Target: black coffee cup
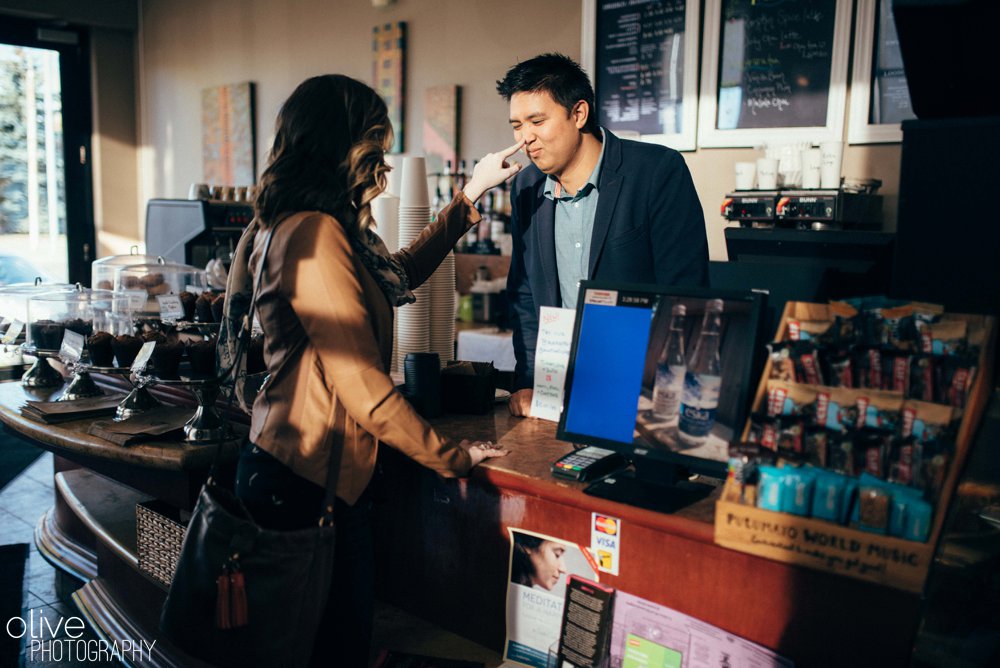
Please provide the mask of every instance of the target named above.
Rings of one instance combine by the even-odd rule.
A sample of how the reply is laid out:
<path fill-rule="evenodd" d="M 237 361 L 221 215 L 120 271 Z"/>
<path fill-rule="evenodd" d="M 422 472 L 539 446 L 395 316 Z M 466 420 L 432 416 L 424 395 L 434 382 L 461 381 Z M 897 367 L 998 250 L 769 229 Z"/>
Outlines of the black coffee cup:
<path fill-rule="evenodd" d="M 438 417 L 442 414 L 441 393 L 440 362 L 438 353 L 412 352 L 407 354 L 404 360 L 404 383 L 406 394 L 411 402 L 419 413 L 426 418 L 433 418 Z"/>

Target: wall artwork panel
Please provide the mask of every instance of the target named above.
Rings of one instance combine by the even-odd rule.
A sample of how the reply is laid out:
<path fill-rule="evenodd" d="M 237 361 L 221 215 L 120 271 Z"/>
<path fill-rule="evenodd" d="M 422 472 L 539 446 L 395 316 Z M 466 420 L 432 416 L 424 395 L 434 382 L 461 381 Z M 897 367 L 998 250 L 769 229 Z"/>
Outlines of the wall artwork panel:
<path fill-rule="evenodd" d="M 210 184 L 229 185 L 253 185 L 256 180 L 255 148 L 254 85 L 251 81 L 237 84 L 219 86 L 202 90 L 201 97 L 202 131 L 203 181 Z"/>
<path fill-rule="evenodd" d="M 373 87 L 386 102 L 394 133 L 394 142 L 390 152 L 399 153 L 404 150 L 405 59 L 406 49 L 406 22 L 384 23 L 374 27 L 372 37 L 373 59 Z"/>
<path fill-rule="evenodd" d="M 443 173 L 449 160 L 453 173 L 458 167 L 460 124 L 460 105 L 461 87 L 454 85 L 442 85 L 427 88 L 424 92 L 423 148 L 426 156 L 427 175 Z M 441 193 L 445 197 L 449 197 L 450 193 Z"/>

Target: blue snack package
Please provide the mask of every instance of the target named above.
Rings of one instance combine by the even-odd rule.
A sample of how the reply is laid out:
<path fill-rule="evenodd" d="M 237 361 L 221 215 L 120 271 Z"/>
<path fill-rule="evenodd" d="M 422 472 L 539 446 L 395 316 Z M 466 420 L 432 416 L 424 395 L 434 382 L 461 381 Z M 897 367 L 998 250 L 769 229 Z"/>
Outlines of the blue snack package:
<path fill-rule="evenodd" d="M 848 524 L 856 505 L 858 486 L 858 482 L 857 478 L 844 476 L 844 489 L 838 516 L 836 521 L 840 524 L 844 525 Z"/>
<path fill-rule="evenodd" d="M 908 540 L 923 542 L 928 541 L 933 512 L 930 502 L 915 497 L 907 500 L 904 512 L 905 516 L 903 532 L 901 537 Z"/>
<path fill-rule="evenodd" d="M 759 508 L 780 512 L 782 510 L 783 482 L 783 475 L 781 469 L 768 465 L 760 465 L 759 470 L 758 499 L 757 504 Z"/>
<path fill-rule="evenodd" d="M 854 523 L 858 529 L 884 535 L 888 532 L 890 521 L 892 497 L 887 490 L 880 486 L 860 484 L 857 503 L 855 507 Z"/>
<path fill-rule="evenodd" d="M 842 475 L 833 472 L 815 469 L 815 481 L 811 511 L 812 517 L 838 523 L 841 515 L 847 479 Z"/>
<path fill-rule="evenodd" d="M 782 483 L 784 488 L 782 494 L 782 511 L 791 514 L 809 517 L 811 509 L 816 477 L 814 470 L 803 468 L 785 468 L 780 470 L 784 473 Z"/>

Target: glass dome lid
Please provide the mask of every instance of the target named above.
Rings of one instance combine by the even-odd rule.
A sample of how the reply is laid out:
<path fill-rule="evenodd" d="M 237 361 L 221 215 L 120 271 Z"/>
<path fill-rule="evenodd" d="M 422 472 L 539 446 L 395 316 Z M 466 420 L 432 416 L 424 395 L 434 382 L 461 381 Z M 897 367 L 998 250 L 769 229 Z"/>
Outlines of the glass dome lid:
<path fill-rule="evenodd" d="M 57 283 L 44 283 L 39 279 L 32 283 L 21 283 L 0 287 L 0 334 L 4 333 L 11 322 L 16 320 L 24 324 L 28 322 L 27 307 L 27 300 L 33 296 L 54 292 L 67 292 L 75 289 L 74 285 Z"/>
<path fill-rule="evenodd" d="M 191 294 L 182 298 L 185 302 L 184 312 L 193 307 L 193 301 L 196 296 L 209 289 L 208 277 L 205 270 L 189 265 L 174 263 L 158 258 L 156 262 L 119 267 L 115 275 L 114 288 L 115 292 L 128 294 L 132 300 L 131 307 L 134 317 L 160 317 L 162 312 L 164 318 L 175 319 L 190 319 L 185 316 L 167 312 L 165 297 L 171 295 L 182 297 L 182 292 Z"/>
<path fill-rule="evenodd" d="M 65 331 L 70 330 L 87 337 L 98 331 L 122 331 L 123 323 L 131 324 L 131 311 L 128 296 L 104 290 L 92 290 L 77 284 L 72 290 L 48 292 L 31 296 L 27 301 L 27 327 L 26 346 L 32 350 L 56 351 L 60 348 Z"/>
<path fill-rule="evenodd" d="M 139 246 L 132 246 L 129 254 L 122 254 L 103 257 L 92 262 L 92 269 L 91 286 L 95 289 L 113 290 L 115 275 L 118 269 L 124 266 L 155 263 L 158 257 L 139 253 Z"/>

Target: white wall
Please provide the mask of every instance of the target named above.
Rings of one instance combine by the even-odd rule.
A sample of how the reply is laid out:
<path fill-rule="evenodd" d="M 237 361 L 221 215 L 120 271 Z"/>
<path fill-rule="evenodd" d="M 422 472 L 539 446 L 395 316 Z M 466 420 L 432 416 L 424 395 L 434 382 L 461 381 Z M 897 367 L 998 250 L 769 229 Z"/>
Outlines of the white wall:
<path fill-rule="evenodd" d="M 461 154 L 469 161 L 512 141 L 504 103 L 495 92 L 495 83 L 513 63 L 549 50 L 580 58 L 581 8 L 580 0 L 400 0 L 389 8 L 375 9 L 368 0 L 138 0 L 140 29 L 140 97 L 143 177 L 138 201 L 154 197 L 185 197 L 190 183 L 202 181 L 200 95 L 203 88 L 246 81 L 256 82 L 258 170 L 269 146 L 278 106 L 301 80 L 320 73 L 340 72 L 371 83 L 371 29 L 380 22 L 405 21 L 408 29 L 406 126 L 406 152 L 421 152 L 423 89 L 440 84 L 457 84 L 463 87 Z M 712 259 L 726 259 L 719 207 L 724 194 L 732 188 L 733 163 L 756 155 L 749 149 L 707 149 L 685 154 L 703 205 Z M 844 159 L 845 176 L 882 179 L 886 205 L 886 229 L 894 230 L 899 173 L 899 145 L 868 147 L 848 147 Z"/>

